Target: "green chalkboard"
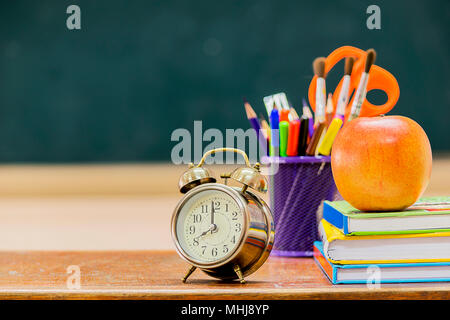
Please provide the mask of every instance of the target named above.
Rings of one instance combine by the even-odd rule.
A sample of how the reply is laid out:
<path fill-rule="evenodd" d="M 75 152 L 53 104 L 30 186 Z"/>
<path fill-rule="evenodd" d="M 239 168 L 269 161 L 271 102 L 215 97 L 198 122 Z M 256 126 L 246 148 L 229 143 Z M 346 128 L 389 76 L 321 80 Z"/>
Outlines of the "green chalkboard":
<path fill-rule="evenodd" d="M 377 64 L 389 70 L 399 81 L 401 92 L 399 102 L 391 113 L 411 117 L 421 124 L 428 133 L 434 152 L 450 151 L 450 102 L 449 59 L 450 1 L 377 1 L 381 14 L 381 29 L 369 30 L 366 25 L 368 7 L 372 1 L 331 0 L 315 1 L 131 1 L 127 0 L 107 1 L 31 1 L 1 1 L 0 8 L 0 162 L 81 162 L 168 161 L 174 142 L 170 141 L 171 134 L 177 127 L 192 130 L 194 120 L 203 120 L 203 129 L 249 128 L 241 102 L 244 95 L 258 112 L 263 112 L 262 97 L 269 94 L 284 91 L 294 106 L 299 106 L 313 75 L 311 63 L 315 57 L 327 55 L 341 45 L 352 45 L 365 49 L 374 48 L 378 51 Z M 69 30 L 66 25 L 67 7 L 74 4 L 81 8 L 81 30 Z M 339 72 L 329 77 L 328 88 L 334 87 L 341 76 Z M 384 99 L 375 95 L 372 99 Z"/>

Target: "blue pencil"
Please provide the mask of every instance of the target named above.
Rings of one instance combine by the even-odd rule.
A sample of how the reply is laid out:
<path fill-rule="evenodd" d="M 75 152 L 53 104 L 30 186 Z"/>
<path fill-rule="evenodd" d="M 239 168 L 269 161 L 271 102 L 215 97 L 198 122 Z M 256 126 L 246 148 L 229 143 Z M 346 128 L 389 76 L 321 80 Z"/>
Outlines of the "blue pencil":
<path fill-rule="evenodd" d="M 309 136 L 311 139 L 314 132 L 314 121 L 312 113 L 305 99 L 302 99 L 303 105 L 303 114 L 307 116 L 309 119 L 308 128 L 309 128 L 308 132 Z"/>
<path fill-rule="evenodd" d="M 256 115 L 256 114 L 250 104 L 244 100 L 244 104 L 246 112 L 247 117 L 250 123 L 254 129 L 258 138 L 259 143 L 262 150 L 262 154 L 267 154 L 268 143 L 262 132 L 260 123 Z"/>

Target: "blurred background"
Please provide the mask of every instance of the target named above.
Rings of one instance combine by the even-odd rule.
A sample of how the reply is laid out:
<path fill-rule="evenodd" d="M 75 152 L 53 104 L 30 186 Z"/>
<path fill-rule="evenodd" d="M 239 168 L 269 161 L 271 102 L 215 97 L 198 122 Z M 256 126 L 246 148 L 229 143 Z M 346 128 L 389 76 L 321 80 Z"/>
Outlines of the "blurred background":
<path fill-rule="evenodd" d="M 432 178 L 427 194 L 449 194 L 450 109 L 449 52 L 450 1 L 267 1 L 143 1 L 18 0 L 0 2 L 0 189 L 0 249 L 125 249 L 170 248 L 171 244 L 167 223 L 178 199 L 177 182 L 184 167 L 171 165 L 170 154 L 175 143 L 170 140 L 172 132 L 179 127 L 192 131 L 194 120 L 203 120 L 203 129 L 249 128 L 242 102 L 244 96 L 258 113 L 264 113 L 262 97 L 283 90 L 294 107 L 299 107 L 313 76 L 312 61 L 316 56 L 326 56 L 339 46 L 350 45 L 363 49 L 374 48 L 378 52 L 376 64 L 388 70 L 397 78 L 401 93 L 397 106 L 389 113 L 407 116 L 418 122 L 428 134 L 435 159 Z M 70 30 L 66 27 L 67 7 L 74 4 L 81 8 L 81 30 Z M 369 15 L 366 11 L 371 4 L 379 6 L 381 14 L 381 30 L 369 30 L 366 25 Z M 341 61 L 327 77 L 327 88 L 333 91 L 342 75 L 344 65 Z M 367 97 L 371 102 L 381 104 L 387 99 L 382 92 L 373 92 Z"/>

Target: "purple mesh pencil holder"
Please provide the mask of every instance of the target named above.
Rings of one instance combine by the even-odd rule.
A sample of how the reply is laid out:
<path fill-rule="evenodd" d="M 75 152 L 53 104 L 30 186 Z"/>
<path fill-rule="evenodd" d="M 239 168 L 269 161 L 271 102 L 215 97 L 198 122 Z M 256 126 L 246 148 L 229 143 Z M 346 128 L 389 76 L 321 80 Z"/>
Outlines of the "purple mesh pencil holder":
<path fill-rule="evenodd" d="M 272 163 L 278 160 L 278 171 L 274 165 L 275 173 L 269 175 L 270 205 L 274 218 L 276 232 L 272 254 L 277 256 L 308 257 L 313 255 L 313 242 L 319 240 L 318 229 L 318 221 L 322 216 L 321 208 L 324 200 L 334 200 L 341 199 L 334 182 L 331 170 L 330 157 L 322 156 L 303 156 L 299 157 L 264 157 L 262 163 Z"/>

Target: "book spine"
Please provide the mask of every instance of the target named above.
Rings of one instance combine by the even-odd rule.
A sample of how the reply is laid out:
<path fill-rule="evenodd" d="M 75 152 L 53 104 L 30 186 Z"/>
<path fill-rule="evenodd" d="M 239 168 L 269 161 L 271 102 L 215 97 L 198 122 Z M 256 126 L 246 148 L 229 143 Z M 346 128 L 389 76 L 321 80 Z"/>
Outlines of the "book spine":
<path fill-rule="evenodd" d="M 344 215 L 338 210 L 336 209 L 332 206 L 326 201 L 323 206 L 323 218 L 328 222 L 340 230 L 345 234 L 348 234 L 348 217 Z"/>
<path fill-rule="evenodd" d="M 313 254 L 314 259 L 322 271 L 326 276 L 332 284 L 336 284 L 337 276 L 337 268 L 336 268 L 331 264 L 317 247 L 318 246 L 314 245 Z"/>

